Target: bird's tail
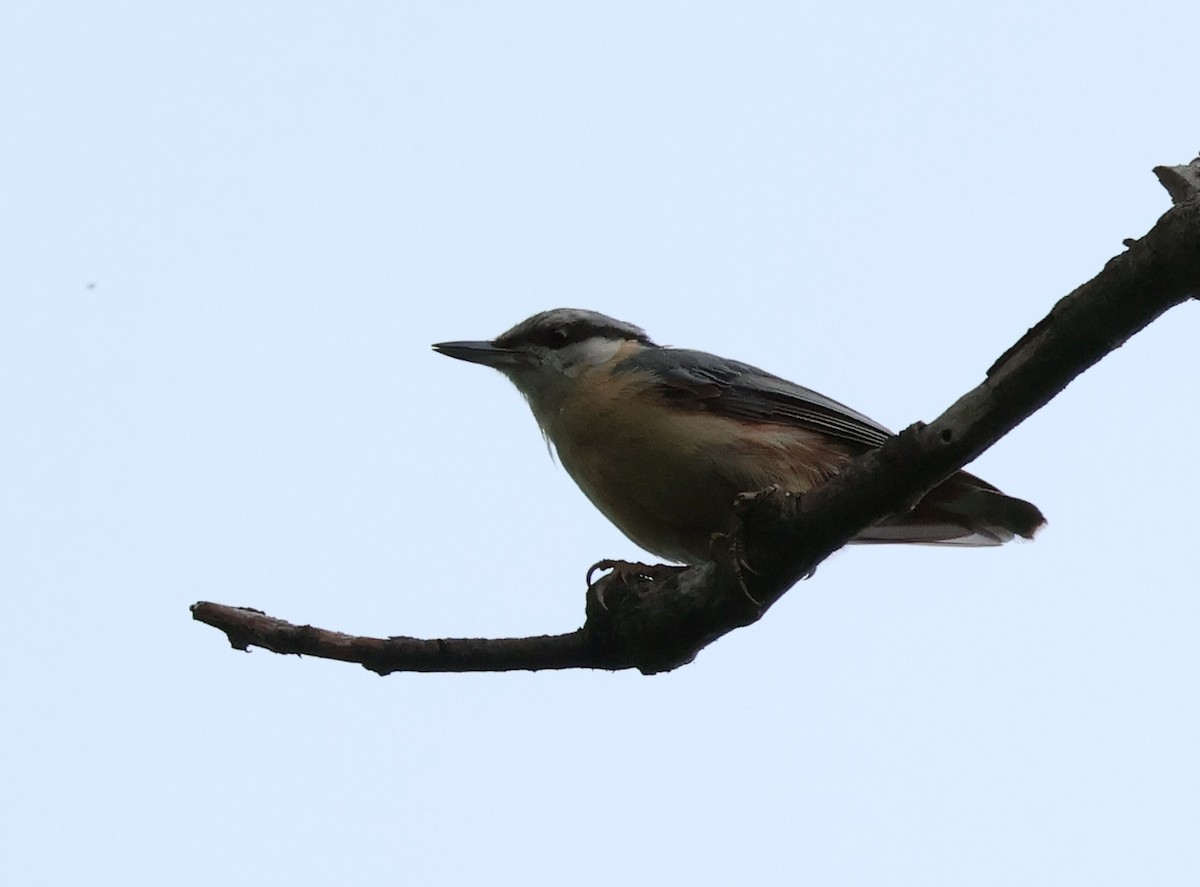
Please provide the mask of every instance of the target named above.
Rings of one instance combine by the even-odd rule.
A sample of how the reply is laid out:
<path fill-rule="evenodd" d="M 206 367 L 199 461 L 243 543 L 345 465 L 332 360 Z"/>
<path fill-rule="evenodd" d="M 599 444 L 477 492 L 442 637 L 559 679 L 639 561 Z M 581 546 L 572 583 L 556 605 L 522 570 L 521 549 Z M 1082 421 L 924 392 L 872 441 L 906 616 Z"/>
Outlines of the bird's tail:
<path fill-rule="evenodd" d="M 935 488 L 912 511 L 888 517 L 858 534 L 852 541 L 858 543 L 915 543 L 984 546 L 1001 545 L 1016 536 L 1030 539 L 1046 522 L 1040 510 L 1029 502 L 1003 494 L 993 486 L 969 473 L 960 471 Z"/>

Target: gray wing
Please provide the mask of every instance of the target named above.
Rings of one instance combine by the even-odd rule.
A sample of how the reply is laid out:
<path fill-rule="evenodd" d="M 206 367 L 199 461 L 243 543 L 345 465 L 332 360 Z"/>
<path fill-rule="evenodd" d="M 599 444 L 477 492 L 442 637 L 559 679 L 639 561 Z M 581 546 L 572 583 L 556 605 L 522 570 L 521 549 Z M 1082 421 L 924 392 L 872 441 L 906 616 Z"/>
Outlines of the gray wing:
<path fill-rule="evenodd" d="M 618 371 L 648 372 L 656 379 L 661 395 L 679 405 L 745 420 L 801 427 L 825 433 L 844 441 L 870 447 L 878 447 L 892 435 L 887 428 L 865 416 L 827 397 L 747 364 L 692 350 L 654 347 L 641 350 L 624 360 L 614 369 Z"/>

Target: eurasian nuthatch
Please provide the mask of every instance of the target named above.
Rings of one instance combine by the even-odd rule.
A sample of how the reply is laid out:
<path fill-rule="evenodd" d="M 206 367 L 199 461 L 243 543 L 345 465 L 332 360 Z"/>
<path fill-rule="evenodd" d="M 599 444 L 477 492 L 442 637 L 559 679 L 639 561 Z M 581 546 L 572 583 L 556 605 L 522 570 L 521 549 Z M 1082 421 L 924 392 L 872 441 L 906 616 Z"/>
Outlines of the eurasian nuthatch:
<path fill-rule="evenodd" d="M 711 540 L 731 529 L 737 495 L 775 487 L 801 494 L 822 483 L 858 454 L 881 445 L 892 434 L 885 427 L 833 400 L 747 364 L 706 353 L 655 345 L 641 328 L 589 310 L 559 308 L 534 315 L 493 340 L 439 343 L 433 349 L 447 356 L 495 368 L 507 376 L 526 398 L 545 437 L 552 443 L 563 466 L 593 504 L 629 538 L 644 549 L 669 560 L 693 565 L 708 560 Z M 857 534 L 855 542 L 932 543 L 978 546 L 1002 544 L 1018 535 L 1029 539 L 1046 521 L 1033 504 L 1004 494 L 973 475 L 960 471 L 935 488 L 912 510 L 886 518 Z"/>

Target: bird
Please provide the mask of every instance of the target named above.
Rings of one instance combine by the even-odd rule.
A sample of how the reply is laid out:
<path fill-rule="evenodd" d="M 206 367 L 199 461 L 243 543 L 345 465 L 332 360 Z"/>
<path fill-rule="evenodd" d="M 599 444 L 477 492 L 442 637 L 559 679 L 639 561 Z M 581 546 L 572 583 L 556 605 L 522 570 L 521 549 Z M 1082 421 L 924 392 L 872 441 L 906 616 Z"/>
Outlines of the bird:
<path fill-rule="evenodd" d="M 894 435 L 885 426 L 832 399 L 746 363 L 700 351 L 657 345 L 642 328 L 588 309 L 558 308 L 536 313 L 490 341 L 447 341 L 431 346 L 439 354 L 498 370 L 514 384 L 527 402 L 548 444 L 582 492 L 625 536 L 646 551 L 677 564 L 696 565 L 713 559 L 713 541 L 734 531 L 738 498 L 771 489 L 802 495 L 830 478 L 855 457 L 881 445 Z M 859 532 L 851 542 L 995 546 L 1017 537 L 1030 538 L 1046 523 L 1041 511 L 1029 502 L 1007 495 L 970 473 L 960 470 L 929 492 L 911 510 L 885 518 Z"/>

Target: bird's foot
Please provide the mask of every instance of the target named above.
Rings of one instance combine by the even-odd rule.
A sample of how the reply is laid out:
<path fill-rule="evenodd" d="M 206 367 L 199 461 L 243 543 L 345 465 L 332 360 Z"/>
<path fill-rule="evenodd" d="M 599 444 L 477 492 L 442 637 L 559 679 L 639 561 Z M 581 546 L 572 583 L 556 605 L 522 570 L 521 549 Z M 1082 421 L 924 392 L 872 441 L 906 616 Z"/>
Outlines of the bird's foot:
<path fill-rule="evenodd" d="M 749 590 L 745 577 L 747 573 L 757 577 L 763 574 L 750 565 L 743 538 L 737 533 L 728 534 L 720 533 L 712 537 L 710 548 L 714 553 L 723 552 L 718 558 L 729 566 L 744 596 L 758 609 L 763 609 L 763 602 L 757 599 Z M 760 493 L 741 494 L 747 497 L 757 497 Z"/>
<path fill-rule="evenodd" d="M 633 579 L 647 579 L 653 581 L 665 580 L 687 568 L 683 566 L 660 564 L 650 564 L 609 559 L 605 559 L 594 564 L 587 570 L 586 581 L 589 589 L 594 591 L 598 602 L 605 610 L 609 609 L 604 599 L 604 588 L 614 580 L 626 585 Z M 600 571 L 610 571 L 606 575 L 594 580 L 593 575 Z"/>
<path fill-rule="evenodd" d="M 589 587 L 594 584 L 593 577 L 596 572 L 608 570 L 612 572 L 606 578 L 616 577 L 624 581 L 634 578 L 644 578 L 652 580 L 659 580 L 664 579 L 687 568 L 682 566 L 662 564 L 649 564 L 619 560 L 605 559 L 593 564 L 588 570 L 586 580 Z"/>

